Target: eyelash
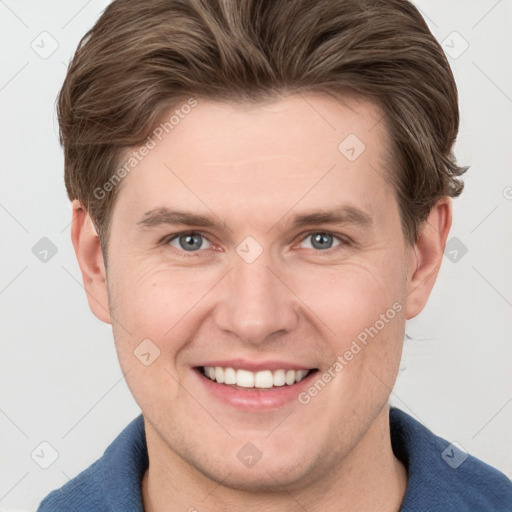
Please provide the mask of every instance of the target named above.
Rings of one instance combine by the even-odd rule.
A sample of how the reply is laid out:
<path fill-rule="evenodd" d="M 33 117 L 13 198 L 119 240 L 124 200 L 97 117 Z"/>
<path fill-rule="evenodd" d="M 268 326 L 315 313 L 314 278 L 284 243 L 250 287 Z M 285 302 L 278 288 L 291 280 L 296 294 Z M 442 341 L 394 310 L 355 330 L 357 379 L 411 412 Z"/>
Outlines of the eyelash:
<path fill-rule="evenodd" d="M 318 253 L 323 253 L 329 256 L 333 251 L 352 244 L 352 240 L 345 235 L 340 235 L 332 232 L 320 230 L 308 232 L 302 235 L 299 243 L 302 242 L 309 237 L 316 234 L 324 234 L 332 236 L 340 242 L 340 245 L 323 250 L 314 250 Z M 177 233 L 164 237 L 159 244 L 164 245 L 168 245 L 172 241 L 184 235 L 199 235 L 205 239 L 211 244 L 214 245 L 212 243 L 205 234 L 198 231 L 185 231 L 183 232 Z M 188 251 L 176 249 L 185 257 L 192 257 L 196 256 L 201 252 L 205 249 L 200 249 L 196 251 Z"/>

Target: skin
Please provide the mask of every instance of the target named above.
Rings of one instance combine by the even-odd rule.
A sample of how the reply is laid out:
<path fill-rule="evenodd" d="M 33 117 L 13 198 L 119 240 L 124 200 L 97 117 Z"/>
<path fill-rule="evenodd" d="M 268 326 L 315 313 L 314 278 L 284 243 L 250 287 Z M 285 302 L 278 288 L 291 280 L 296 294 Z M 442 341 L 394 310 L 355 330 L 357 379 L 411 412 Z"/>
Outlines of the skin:
<path fill-rule="evenodd" d="M 406 320 L 416 316 L 424 307 L 436 279 L 451 222 L 451 201 L 444 197 L 433 208 L 414 245 L 407 243 L 402 232 L 399 208 L 387 176 L 385 155 L 390 141 L 379 108 L 366 99 L 346 96 L 340 102 L 326 95 L 312 94 L 287 96 L 266 104 L 224 104 L 198 99 L 198 106 L 155 147 L 123 181 L 111 218 L 108 273 L 92 221 L 81 203 L 74 201 L 72 237 L 92 312 L 101 320 L 112 324 L 116 348 L 126 381 L 144 415 L 150 464 L 141 485 L 146 511 L 181 510 L 305 510 L 398 511 L 406 489 L 406 470 L 393 454 L 390 443 L 388 400 L 398 372 Z M 306 406 L 295 400 L 273 410 L 243 412 L 210 396 L 192 367 L 208 360 L 240 358 L 253 361 L 288 361 L 326 372 L 364 329 L 372 325 L 395 303 L 403 308 Z M 211 216 L 225 223 L 221 229 L 166 224 L 145 228 L 138 224 L 147 212 L 163 206 Z M 341 203 L 365 212 L 372 222 L 314 223 L 294 230 L 291 226 L 295 214 L 333 209 Z M 337 148 L 348 134 L 356 134 L 367 149 L 351 163 Z M 147 337 L 160 349 L 160 356 L 149 366 L 142 365 L 132 352 Z M 201 248 L 188 253 L 177 240 L 161 242 L 164 238 L 186 231 L 203 233 Z M 247 263 L 235 250 L 248 235 L 254 238 L 264 251 L 253 263 Z M 249 441 L 263 454 L 251 469 L 241 463 L 236 454 Z M 333 233 L 332 248 L 314 248 L 311 234 Z"/>

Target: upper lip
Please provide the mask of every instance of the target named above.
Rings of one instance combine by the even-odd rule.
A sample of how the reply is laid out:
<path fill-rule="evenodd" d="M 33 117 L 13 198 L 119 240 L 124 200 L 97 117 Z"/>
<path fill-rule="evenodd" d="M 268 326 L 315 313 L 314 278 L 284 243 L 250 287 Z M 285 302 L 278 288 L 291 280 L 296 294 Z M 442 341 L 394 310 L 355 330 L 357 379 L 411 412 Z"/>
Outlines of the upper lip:
<path fill-rule="evenodd" d="M 214 360 L 203 362 L 195 367 L 221 367 L 226 368 L 230 367 L 234 369 L 241 369 L 256 372 L 266 370 L 276 370 L 280 369 L 289 370 L 310 370 L 315 368 L 312 366 L 306 366 L 302 364 L 285 361 L 272 360 L 266 361 L 259 361 L 240 359 L 232 359 L 228 360 Z"/>

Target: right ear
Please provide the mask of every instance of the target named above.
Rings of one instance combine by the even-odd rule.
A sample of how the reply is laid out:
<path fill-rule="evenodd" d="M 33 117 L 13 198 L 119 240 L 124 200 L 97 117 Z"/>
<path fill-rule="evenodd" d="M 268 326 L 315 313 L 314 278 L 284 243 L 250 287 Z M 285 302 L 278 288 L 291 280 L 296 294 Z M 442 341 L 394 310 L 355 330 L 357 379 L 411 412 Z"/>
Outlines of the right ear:
<path fill-rule="evenodd" d="M 91 218 L 84 206 L 77 200 L 72 201 L 72 215 L 71 236 L 73 245 L 80 269 L 89 305 L 94 315 L 105 323 L 111 323 L 109 307 L 105 265 L 98 235 Z"/>

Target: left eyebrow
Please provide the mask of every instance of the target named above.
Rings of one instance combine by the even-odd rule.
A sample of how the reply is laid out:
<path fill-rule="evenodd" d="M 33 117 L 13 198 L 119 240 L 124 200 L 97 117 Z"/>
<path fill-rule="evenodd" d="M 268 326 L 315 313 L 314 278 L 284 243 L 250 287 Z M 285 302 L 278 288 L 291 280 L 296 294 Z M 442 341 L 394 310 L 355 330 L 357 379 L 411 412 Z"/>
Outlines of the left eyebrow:
<path fill-rule="evenodd" d="M 356 207 L 349 205 L 340 205 L 339 207 L 332 210 L 305 212 L 294 216 L 291 223 L 292 228 L 294 229 L 306 226 L 312 224 L 353 224 L 365 227 L 370 227 L 373 223 L 372 217 L 366 212 Z"/>

